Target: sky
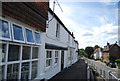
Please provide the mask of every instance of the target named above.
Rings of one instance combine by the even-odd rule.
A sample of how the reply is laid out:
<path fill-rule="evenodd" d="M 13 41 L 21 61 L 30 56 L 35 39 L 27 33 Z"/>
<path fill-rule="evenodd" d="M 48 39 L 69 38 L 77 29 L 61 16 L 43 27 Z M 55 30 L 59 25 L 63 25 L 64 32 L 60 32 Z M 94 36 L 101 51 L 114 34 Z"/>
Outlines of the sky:
<path fill-rule="evenodd" d="M 56 14 L 61 20 L 64 24 L 70 31 L 74 33 L 75 38 L 79 43 L 79 48 L 84 48 L 88 46 L 93 46 L 98 45 L 102 47 L 104 47 L 107 43 L 108 41 L 111 44 L 116 43 L 114 42 L 118 41 L 118 1 L 116 0 L 114 0 L 114 2 L 111 0 L 102 0 L 98 1 L 92 0 L 91 2 L 86 0 L 82 1 L 78 0 L 57 0 L 59 3 L 63 11 L 63 13 L 60 8 L 56 3 L 55 8 L 55 10 L 54 10 Z M 53 1 L 55 0 L 50 0 L 50 7 L 53 11 Z"/>

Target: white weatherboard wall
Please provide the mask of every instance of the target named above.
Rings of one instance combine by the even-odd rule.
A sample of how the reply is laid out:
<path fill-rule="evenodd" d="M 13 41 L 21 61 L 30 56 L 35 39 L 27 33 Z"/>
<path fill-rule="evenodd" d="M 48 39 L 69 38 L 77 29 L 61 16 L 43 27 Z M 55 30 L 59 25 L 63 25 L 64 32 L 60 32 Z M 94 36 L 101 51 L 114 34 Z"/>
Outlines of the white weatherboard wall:
<path fill-rule="evenodd" d="M 62 51 L 64 51 L 64 68 L 68 67 L 77 61 L 78 54 L 76 53 L 76 49 L 78 49 L 77 47 L 78 43 L 77 45 L 76 42 L 75 42 L 73 37 L 68 33 L 61 23 L 59 23 L 59 20 L 57 20 L 54 16 L 53 20 L 52 17 L 53 17 L 51 13 L 49 12 L 48 14 L 49 20 L 52 19 L 49 23 L 48 28 L 46 28 L 45 43 L 48 44 L 54 45 L 60 47 L 67 48 L 67 50 L 57 50 L 59 51 L 58 59 L 59 57 L 58 62 L 58 63 L 55 67 L 54 62 L 54 57 L 52 57 L 53 61 L 51 66 L 48 68 L 45 66 L 43 67 L 45 68 L 44 71 L 44 77 L 45 79 L 49 79 L 53 77 L 55 75 L 61 71 L 61 55 Z M 56 36 L 56 27 L 57 29 L 56 25 L 58 22 L 60 25 L 60 36 L 58 39 Z M 56 50 L 54 49 L 47 49 L 44 51 L 50 50 L 54 52 Z M 70 56 L 70 50 L 72 54 Z"/>
<path fill-rule="evenodd" d="M 7 69 L 8 65 L 13 64 L 19 64 L 19 69 L 18 69 L 20 73 L 18 73 L 18 79 L 21 79 L 21 74 L 22 64 L 28 62 L 29 62 L 30 66 L 29 67 L 30 71 L 29 69 L 29 75 L 28 73 L 29 78 L 27 79 L 31 79 L 32 75 L 31 77 L 32 71 L 32 62 L 36 61 L 38 62 L 37 65 L 37 73 L 35 78 L 33 79 L 40 79 L 44 78 L 44 65 L 45 67 L 44 63 L 45 65 L 44 61 L 45 57 L 44 54 L 45 56 L 45 50 L 44 52 L 45 48 L 45 33 L 41 32 L 41 31 L 37 31 L 37 32 L 41 33 L 40 34 L 40 36 L 41 40 L 40 38 L 41 43 L 42 44 L 38 45 L 26 43 L 17 42 L 13 41 L 13 39 L 9 42 L 10 41 L 3 41 L 1 42 L 7 45 L 7 47 L 8 51 L 10 48 L 8 48 L 10 45 L 15 45 L 20 47 L 20 51 L 23 51 L 22 50 L 23 46 L 27 46 L 31 47 L 32 50 L 32 47 L 37 46 L 39 50 L 38 54 L 38 58 L 34 59 L 29 58 L 31 59 L 26 60 L 22 60 L 22 52 L 21 52 L 19 58 L 21 58 L 16 61 L 11 61 L 4 64 L 0 64 L 1 67 L 2 65 L 5 66 L 4 73 L 5 73 L 4 75 L 4 79 L 7 79 Z M 10 30 L 11 28 L 10 33 L 12 30 L 12 25 L 11 27 L 12 23 L 14 23 L 16 25 L 21 26 L 23 28 L 27 28 L 33 30 L 31 31 L 35 31 L 37 30 L 34 30 L 36 29 L 32 27 L 17 20 L 9 17 L 7 16 L 4 17 L 6 18 L 1 18 L 4 20 L 10 22 L 11 25 L 10 26 Z M 8 59 L 8 56 L 5 57 Z M 24 37 L 25 39 L 27 38 L 25 37 Z M 25 33 L 24 31 L 23 33 Z M 13 33 L 12 36 L 13 37 Z M 8 52 L 7 50 L 6 52 Z M 31 57 L 31 55 L 29 56 Z"/>

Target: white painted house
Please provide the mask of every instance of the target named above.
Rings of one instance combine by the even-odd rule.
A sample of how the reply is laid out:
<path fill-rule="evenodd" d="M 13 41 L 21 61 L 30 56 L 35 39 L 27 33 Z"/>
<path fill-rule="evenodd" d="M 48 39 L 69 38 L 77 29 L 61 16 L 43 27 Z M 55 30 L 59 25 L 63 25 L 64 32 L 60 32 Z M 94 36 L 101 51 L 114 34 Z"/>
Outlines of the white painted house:
<path fill-rule="evenodd" d="M 94 51 L 94 59 L 96 60 L 100 59 L 98 60 L 102 59 L 102 53 L 100 48 L 96 48 Z"/>
<path fill-rule="evenodd" d="M 44 73 L 45 79 L 49 79 L 58 73 L 65 68 L 69 67 L 70 66 L 74 63 L 78 61 L 78 44 L 76 40 L 75 42 L 75 37 L 71 33 L 65 26 L 62 22 L 57 16 L 55 13 L 53 17 L 53 12 L 50 8 L 49 10 L 48 17 L 50 21 L 48 26 L 46 30 L 45 46 L 45 56 L 44 61 L 45 59 Z"/>

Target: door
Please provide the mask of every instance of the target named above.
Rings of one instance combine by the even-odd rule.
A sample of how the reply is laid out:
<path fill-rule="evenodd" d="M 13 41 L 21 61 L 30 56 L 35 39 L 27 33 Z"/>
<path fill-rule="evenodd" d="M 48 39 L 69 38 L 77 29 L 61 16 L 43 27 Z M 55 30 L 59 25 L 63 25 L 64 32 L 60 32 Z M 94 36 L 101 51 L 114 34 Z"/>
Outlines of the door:
<path fill-rule="evenodd" d="M 61 72 L 64 68 L 64 51 L 61 51 Z"/>

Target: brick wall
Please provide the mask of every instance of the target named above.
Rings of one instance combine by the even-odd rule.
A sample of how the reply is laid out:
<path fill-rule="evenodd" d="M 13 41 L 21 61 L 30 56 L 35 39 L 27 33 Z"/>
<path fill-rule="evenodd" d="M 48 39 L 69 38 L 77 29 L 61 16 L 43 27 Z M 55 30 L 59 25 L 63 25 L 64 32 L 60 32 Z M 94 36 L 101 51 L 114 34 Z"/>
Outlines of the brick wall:
<path fill-rule="evenodd" d="M 23 2 L 3 2 L 2 5 L 2 14 L 3 16 L 6 15 L 13 18 L 18 20 L 35 28 L 38 30 L 40 30 L 44 32 L 46 31 L 46 20 L 48 20 L 48 12 L 49 2 L 27 2 L 21 3 Z"/>
<path fill-rule="evenodd" d="M 120 58 L 120 49 L 117 45 L 113 45 L 115 46 L 111 48 L 109 52 L 110 54 L 110 56 L 114 56 L 118 58 Z"/>
<path fill-rule="evenodd" d="M 108 62 L 109 62 L 108 55 L 109 57 L 109 52 L 103 52 L 103 61 Z"/>

